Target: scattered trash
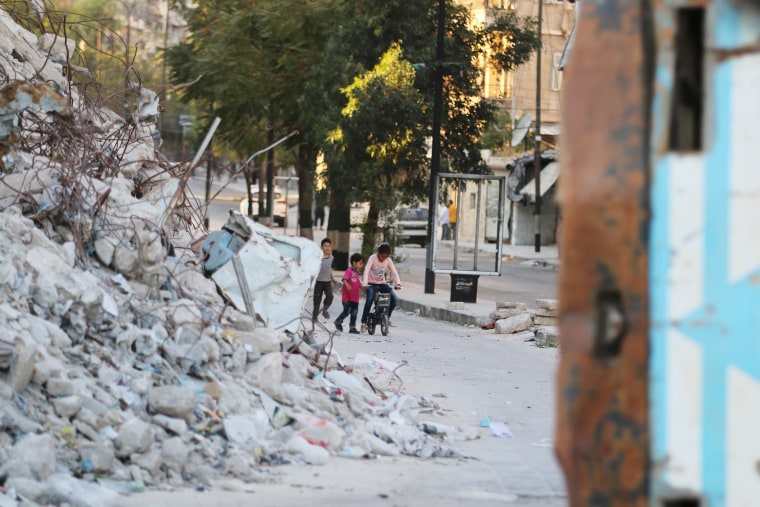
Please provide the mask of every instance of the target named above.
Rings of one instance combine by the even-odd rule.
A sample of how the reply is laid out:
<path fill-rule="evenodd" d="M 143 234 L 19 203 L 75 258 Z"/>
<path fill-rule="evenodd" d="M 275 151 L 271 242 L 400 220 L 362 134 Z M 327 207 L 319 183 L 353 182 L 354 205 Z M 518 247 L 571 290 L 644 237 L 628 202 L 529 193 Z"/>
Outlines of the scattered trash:
<path fill-rule="evenodd" d="M 508 428 L 506 424 L 498 422 L 491 422 L 490 427 L 492 434 L 497 437 L 504 438 L 513 438 L 514 436 L 510 429 Z"/>

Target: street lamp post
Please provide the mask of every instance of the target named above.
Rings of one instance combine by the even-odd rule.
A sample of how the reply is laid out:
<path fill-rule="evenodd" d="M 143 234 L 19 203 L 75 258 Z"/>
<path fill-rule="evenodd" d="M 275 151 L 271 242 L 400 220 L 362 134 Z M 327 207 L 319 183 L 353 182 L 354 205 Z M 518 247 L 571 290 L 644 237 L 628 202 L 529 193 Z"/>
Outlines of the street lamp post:
<path fill-rule="evenodd" d="M 535 252 L 540 252 L 541 246 L 541 201 L 542 197 L 540 191 L 541 155 L 541 71 L 541 56 L 542 20 L 543 0 L 538 0 L 538 30 L 539 46 L 537 52 L 536 67 L 537 65 L 536 90 L 536 109 L 535 132 L 535 150 L 534 165 L 535 197 L 534 220 L 535 242 Z"/>
<path fill-rule="evenodd" d="M 425 284 L 424 293 L 433 294 L 435 289 L 435 274 L 433 270 L 433 245 L 435 230 L 437 203 L 437 180 L 440 169 L 440 137 L 443 95 L 443 72 L 442 68 L 444 45 L 445 13 L 445 0 L 438 0 L 438 19 L 436 49 L 436 56 L 434 80 L 434 96 L 431 165 L 428 199 L 428 225 L 427 238 Z"/>

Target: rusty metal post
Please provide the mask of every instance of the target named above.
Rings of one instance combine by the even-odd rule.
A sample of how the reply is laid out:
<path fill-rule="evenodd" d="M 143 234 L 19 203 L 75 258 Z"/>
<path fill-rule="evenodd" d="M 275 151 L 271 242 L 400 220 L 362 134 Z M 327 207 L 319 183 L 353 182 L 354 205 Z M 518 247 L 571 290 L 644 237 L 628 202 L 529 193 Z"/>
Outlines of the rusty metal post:
<path fill-rule="evenodd" d="M 542 196 L 540 190 L 541 156 L 541 89 L 542 85 L 541 74 L 541 62 L 542 44 L 539 44 L 536 56 L 536 94 L 535 145 L 534 168 L 535 195 L 534 214 L 534 220 L 535 252 L 540 252 L 541 246 L 541 200 Z M 538 21 L 537 26 L 539 42 L 542 43 L 542 22 L 543 0 L 538 0 Z"/>
<path fill-rule="evenodd" d="M 653 54 L 650 12 L 646 2 L 610 1 L 584 3 L 576 30 L 571 64 L 566 72 L 563 105 L 563 174 L 559 198 L 563 207 L 562 266 L 559 280 L 561 357 L 557 375 L 556 451 L 567 482 L 569 506 L 582 507 L 593 505 L 639 507 L 649 506 L 650 462 L 650 431 L 648 423 L 649 323 L 648 306 L 649 144 Z"/>

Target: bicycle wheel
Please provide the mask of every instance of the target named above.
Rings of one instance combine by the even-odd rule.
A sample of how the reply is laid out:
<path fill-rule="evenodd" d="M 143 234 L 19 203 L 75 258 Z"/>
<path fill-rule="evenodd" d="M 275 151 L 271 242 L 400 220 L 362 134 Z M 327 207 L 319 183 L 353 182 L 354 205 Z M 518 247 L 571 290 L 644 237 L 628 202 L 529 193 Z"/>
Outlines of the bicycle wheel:
<path fill-rule="evenodd" d="M 367 330 L 370 335 L 374 335 L 376 326 L 376 321 L 374 312 L 368 316 L 367 325 Z"/>
<path fill-rule="evenodd" d="M 383 336 L 387 336 L 388 335 L 389 327 L 389 319 L 387 314 L 383 313 L 381 317 L 381 321 L 380 325 L 382 334 Z"/>

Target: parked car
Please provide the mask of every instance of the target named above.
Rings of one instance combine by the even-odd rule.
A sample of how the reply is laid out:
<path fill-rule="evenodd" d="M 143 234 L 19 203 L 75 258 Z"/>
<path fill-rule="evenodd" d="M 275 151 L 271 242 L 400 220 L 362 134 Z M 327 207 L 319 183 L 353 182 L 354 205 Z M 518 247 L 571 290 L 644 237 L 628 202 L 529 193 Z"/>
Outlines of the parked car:
<path fill-rule="evenodd" d="M 288 211 L 288 206 L 284 196 L 279 186 L 275 186 L 273 197 L 273 220 L 276 225 L 284 226 Z M 253 212 L 252 216 L 254 220 L 258 220 L 259 202 L 259 189 L 258 185 L 252 185 L 251 187 Z M 240 203 L 240 213 L 243 215 L 248 215 L 248 197 L 246 196 Z"/>
<path fill-rule="evenodd" d="M 395 214 L 393 218 L 388 225 L 386 235 L 389 241 L 397 245 L 410 243 L 417 244 L 424 248 L 427 244 L 428 236 L 427 232 L 428 220 L 428 209 L 419 207 L 402 207 Z"/>

